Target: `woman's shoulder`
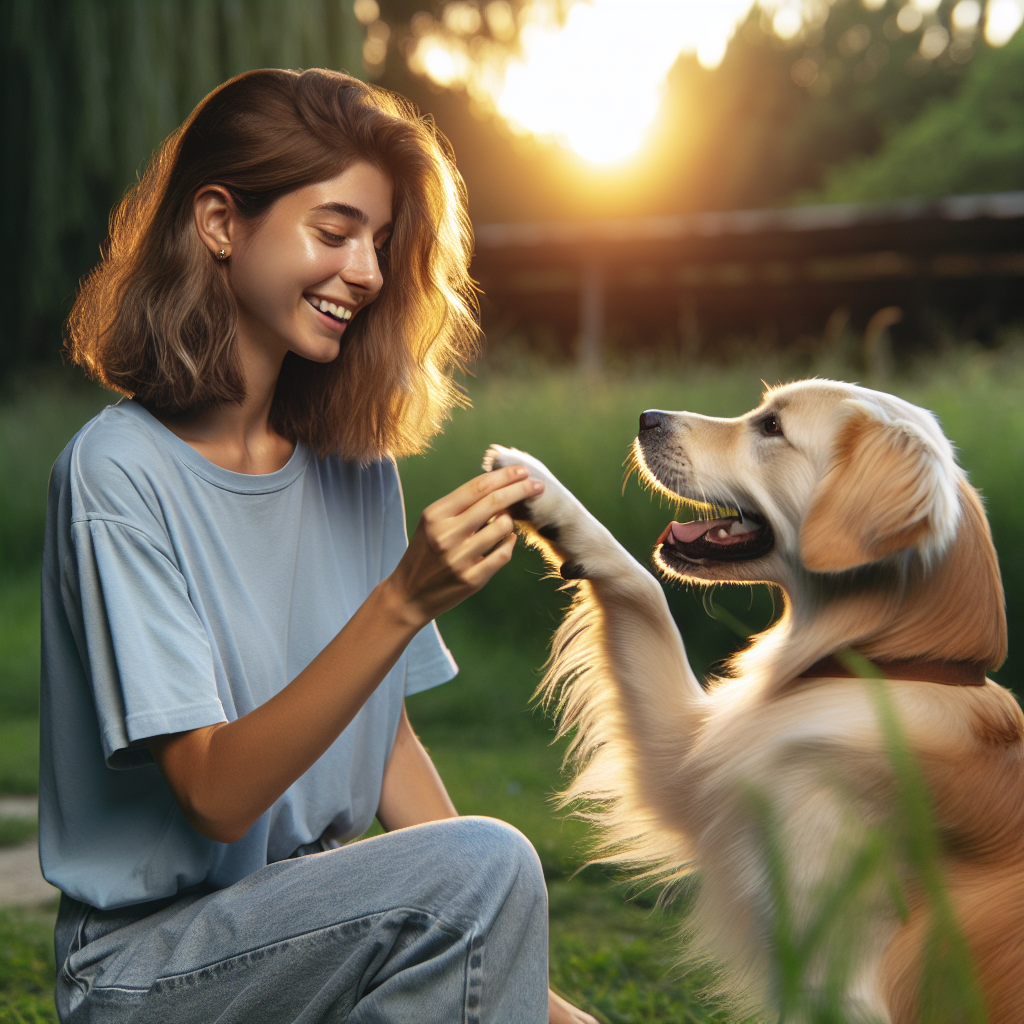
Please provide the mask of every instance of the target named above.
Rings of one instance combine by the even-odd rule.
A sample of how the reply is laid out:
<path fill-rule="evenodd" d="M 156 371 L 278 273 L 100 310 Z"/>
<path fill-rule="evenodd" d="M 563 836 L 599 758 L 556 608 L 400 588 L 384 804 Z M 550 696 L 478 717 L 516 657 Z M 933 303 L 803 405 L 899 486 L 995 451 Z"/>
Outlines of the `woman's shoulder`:
<path fill-rule="evenodd" d="M 105 409 L 85 424 L 71 440 L 55 463 L 51 475 L 51 487 L 69 488 L 74 516 L 121 516 L 131 506 L 154 490 L 155 481 L 164 476 L 160 468 L 166 457 L 158 439 L 144 420 L 149 414 L 135 403 L 122 401 Z"/>
<path fill-rule="evenodd" d="M 386 456 L 378 460 L 363 462 L 346 460 L 339 454 L 330 454 L 318 460 L 314 460 L 318 474 L 327 484 L 350 495 L 359 494 L 362 500 L 381 500 L 387 503 L 401 497 L 401 486 L 397 464 L 393 458 Z"/>

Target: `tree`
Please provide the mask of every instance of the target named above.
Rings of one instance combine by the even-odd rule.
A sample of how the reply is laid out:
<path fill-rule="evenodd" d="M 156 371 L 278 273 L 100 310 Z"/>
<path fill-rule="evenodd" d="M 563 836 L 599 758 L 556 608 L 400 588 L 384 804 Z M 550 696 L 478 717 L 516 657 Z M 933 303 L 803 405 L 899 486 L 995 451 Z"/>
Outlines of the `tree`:
<path fill-rule="evenodd" d="M 976 58 L 956 95 L 936 100 L 908 124 L 893 131 L 877 154 L 850 162 L 829 171 L 820 197 L 826 201 L 883 201 L 909 197 L 931 198 L 947 194 L 1003 191 L 1024 189 L 1024 33 L 1019 33 L 1004 49 L 985 52 Z"/>
<path fill-rule="evenodd" d="M 0 67 L 3 78 L 1 185 L 4 201 L 0 239 L 0 379 L 29 362 L 56 357 L 61 327 L 80 277 L 96 262 L 110 209 L 157 146 L 207 92 L 234 75 L 256 67 L 331 67 L 362 75 L 361 51 L 363 32 L 346 0 L 31 0 L 0 0 Z"/>
<path fill-rule="evenodd" d="M 452 142 L 469 189 L 471 211 L 476 222 L 601 218 L 784 205 L 799 200 L 821 201 L 821 191 L 832 169 L 872 156 L 934 105 L 944 110 L 974 79 L 979 65 L 978 94 L 1004 87 L 979 75 L 981 66 L 1007 59 L 986 45 L 979 30 L 952 24 L 957 0 L 942 0 L 935 9 L 907 21 L 902 0 L 833 0 L 791 40 L 779 39 L 766 8 L 756 4 L 733 37 L 721 65 L 710 70 L 683 54 L 667 78 L 661 112 L 647 151 L 622 166 L 594 167 L 562 148 L 512 134 L 499 118 L 479 109 L 460 87 L 444 90 L 412 72 L 406 59 L 420 33 L 446 33 L 445 21 L 423 15 L 424 0 L 380 0 L 390 42 L 386 60 L 377 68 L 378 82 L 413 98 L 436 116 L 439 126 Z M 465 51 L 485 61 L 496 43 L 485 20 L 470 38 L 460 34 Z M 994 176 L 976 176 L 981 160 L 955 179 L 957 190 L 984 191 Z M 928 32 L 945 40 L 940 51 L 923 44 Z M 994 104 L 1008 107 L 1019 100 L 995 100 Z M 608 75 L 616 76 L 615 60 L 609 60 Z"/>

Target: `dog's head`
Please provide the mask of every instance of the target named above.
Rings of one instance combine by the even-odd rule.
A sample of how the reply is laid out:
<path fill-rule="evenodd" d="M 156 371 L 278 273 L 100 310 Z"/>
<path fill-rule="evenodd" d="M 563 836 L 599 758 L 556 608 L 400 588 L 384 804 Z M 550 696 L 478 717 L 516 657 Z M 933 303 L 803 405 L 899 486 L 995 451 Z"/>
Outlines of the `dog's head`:
<path fill-rule="evenodd" d="M 1003 593 L 982 509 L 933 414 L 894 396 L 843 383 L 812 379 L 769 390 L 758 408 L 736 419 L 720 419 L 684 412 L 645 411 L 634 451 L 643 478 L 659 490 L 697 509 L 692 521 L 668 524 L 655 549 L 655 562 L 668 576 L 703 582 L 766 582 L 780 585 L 793 601 L 820 601 L 883 581 L 890 595 L 927 576 L 947 561 L 959 538 L 989 551 L 979 584 Z"/>

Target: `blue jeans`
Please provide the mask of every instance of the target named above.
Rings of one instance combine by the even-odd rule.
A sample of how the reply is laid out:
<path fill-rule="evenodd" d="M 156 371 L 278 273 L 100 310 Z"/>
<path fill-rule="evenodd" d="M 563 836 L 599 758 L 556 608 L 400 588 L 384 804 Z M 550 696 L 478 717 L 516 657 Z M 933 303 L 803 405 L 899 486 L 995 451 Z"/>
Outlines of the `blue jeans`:
<path fill-rule="evenodd" d="M 328 1022 L 371 1024 L 540 1024 L 547 1021 L 547 900 L 539 861 L 528 841 L 512 827 L 489 818 L 457 818 L 402 830 L 330 851 L 271 864 L 229 888 L 103 912 L 63 896 L 56 929 L 58 1014 L 63 1024 L 164 1024 Z"/>

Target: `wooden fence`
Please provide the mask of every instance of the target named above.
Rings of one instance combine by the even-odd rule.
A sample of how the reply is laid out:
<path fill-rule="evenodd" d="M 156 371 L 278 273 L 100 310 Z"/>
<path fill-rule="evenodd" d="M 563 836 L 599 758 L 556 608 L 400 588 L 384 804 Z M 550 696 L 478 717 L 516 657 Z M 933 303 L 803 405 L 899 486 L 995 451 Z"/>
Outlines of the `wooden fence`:
<path fill-rule="evenodd" d="M 833 205 L 570 223 L 489 224 L 477 226 L 474 272 L 484 291 L 484 322 L 493 343 L 513 334 L 556 357 L 574 358 L 587 368 L 600 365 L 609 349 L 708 357 L 746 345 L 785 347 L 830 344 L 841 335 L 855 333 L 869 350 L 892 327 L 899 348 L 925 347 L 943 336 L 988 340 L 1003 324 L 1021 320 L 1024 306 L 1024 191 L 875 206 Z"/>

